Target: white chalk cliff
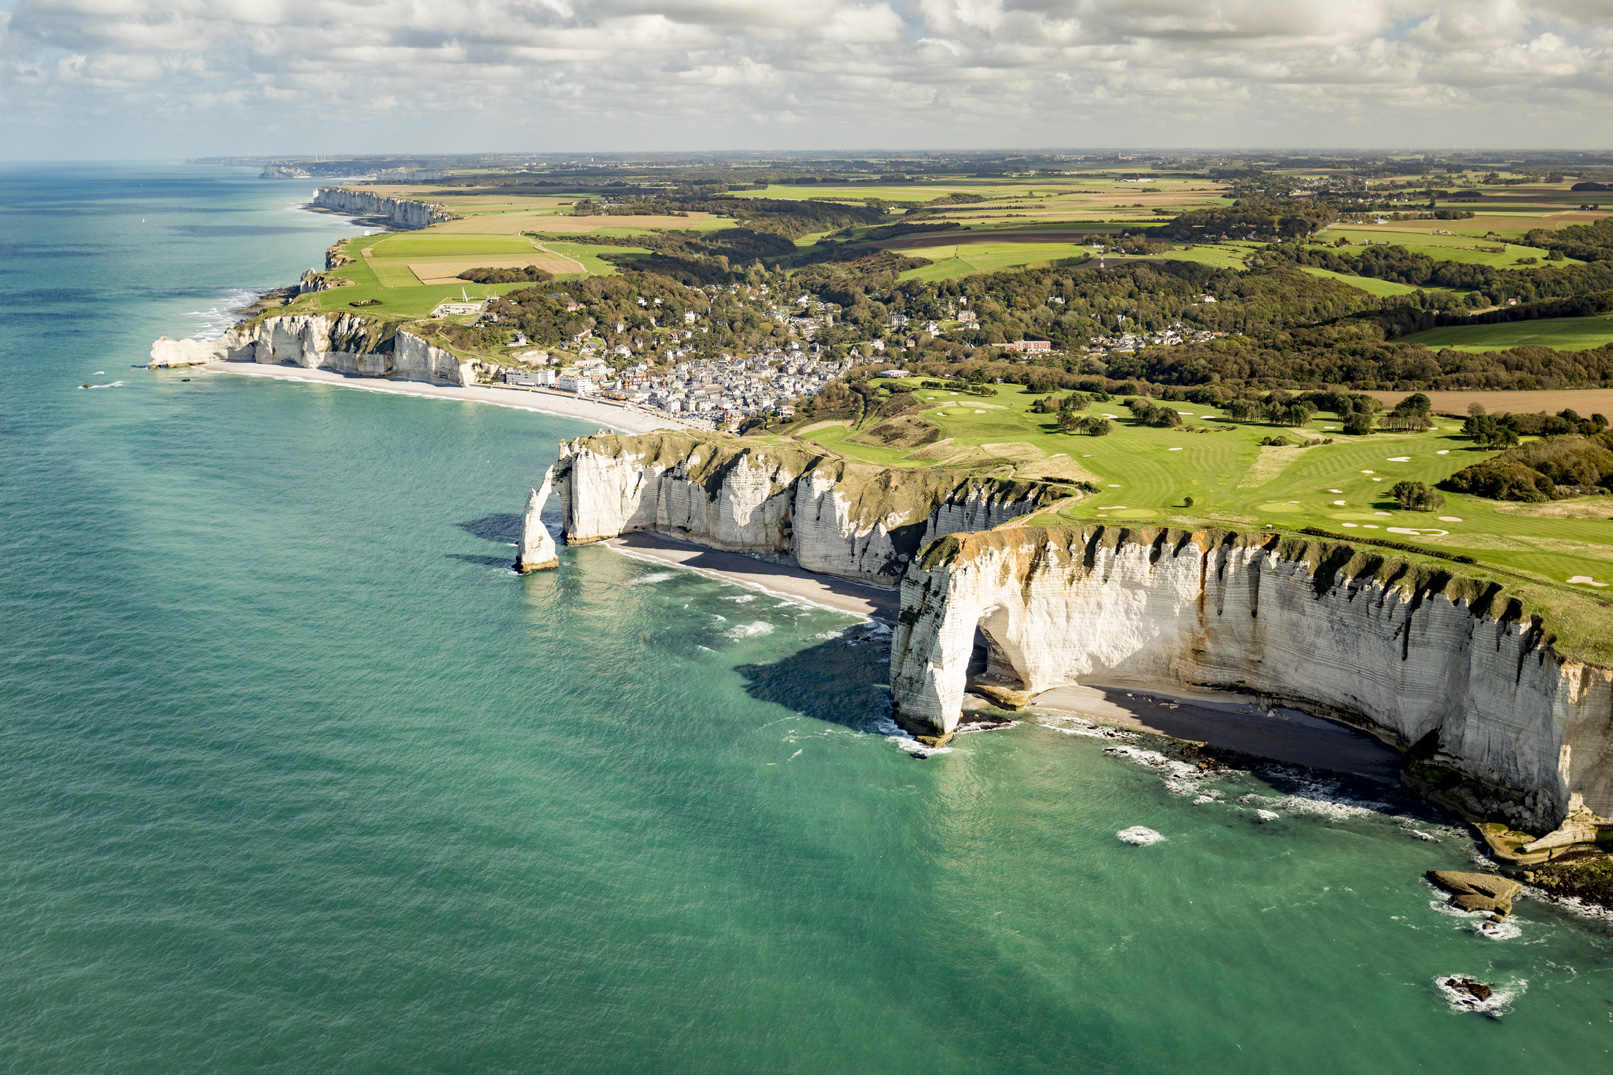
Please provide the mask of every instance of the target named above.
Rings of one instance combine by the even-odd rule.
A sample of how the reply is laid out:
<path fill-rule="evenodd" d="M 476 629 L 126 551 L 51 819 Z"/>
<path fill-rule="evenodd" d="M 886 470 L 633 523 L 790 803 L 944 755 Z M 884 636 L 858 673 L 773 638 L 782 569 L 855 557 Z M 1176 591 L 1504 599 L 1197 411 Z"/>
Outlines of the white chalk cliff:
<path fill-rule="evenodd" d="M 591 543 L 631 531 L 654 531 L 718 549 L 793 560 L 807 570 L 890 586 L 898 584 L 909 560 L 926 541 L 963 529 L 985 529 L 1038 510 L 1081 491 L 1074 486 L 998 479 L 930 468 L 892 469 L 853 463 L 820 452 L 747 443 L 739 438 L 698 438 L 677 434 L 649 434 L 637 437 L 595 436 L 564 443 L 553 473 L 562 499 L 567 544 Z"/>
<path fill-rule="evenodd" d="M 925 549 L 902 581 L 902 610 L 893 638 L 891 680 L 897 716 L 910 728 L 944 735 L 957 726 L 977 626 L 989 641 L 989 675 L 1031 694 L 1080 679 L 1155 687 L 1207 687 L 1252 692 L 1356 724 L 1405 749 L 1419 744 L 1430 764 L 1467 782 L 1458 790 L 1475 812 L 1538 828 L 1553 828 L 1578 801 L 1598 815 L 1613 815 L 1613 670 L 1561 657 L 1538 622 L 1498 595 L 1500 588 L 1343 545 L 1276 536 L 1096 527 L 1080 528 L 1015 527 L 949 538 Z"/>
<path fill-rule="evenodd" d="M 457 218 L 440 204 L 390 197 L 338 186 L 318 188 L 312 205 L 357 217 L 381 219 L 393 227 L 411 230 L 421 229 Z"/>
<path fill-rule="evenodd" d="M 207 340 L 159 338 L 151 347 L 151 367 L 194 365 L 215 361 L 253 362 L 270 365 L 294 365 L 310 369 L 329 369 L 343 374 L 465 385 L 476 384 L 477 363 L 461 358 L 405 330 L 391 330 L 384 323 L 355 314 L 322 313 L 279 316 L 235 326 L 218 339 Z"/>
<path fill-rule="evenodd" d="M 541 519 L 542 509 L 550 494 L 553 468 L 551 467 L 539 489 L 532 490 L 525 511 L 522 534 L 516 565 L 517 570 L 524 573 L 555 568 L 559 565 L 555 543 Z"/>

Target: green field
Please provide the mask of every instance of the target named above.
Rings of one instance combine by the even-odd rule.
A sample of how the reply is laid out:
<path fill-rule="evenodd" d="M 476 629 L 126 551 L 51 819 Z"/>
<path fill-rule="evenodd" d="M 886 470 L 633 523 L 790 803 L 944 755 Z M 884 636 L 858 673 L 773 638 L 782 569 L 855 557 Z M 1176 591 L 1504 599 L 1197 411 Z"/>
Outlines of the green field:
<path fill-rule="evenodd" d="M 1431 348 L 1447 347 L 1476 353 L 1527 345 L 1534 345 L 1563 350 L 1585 350 L 1613 343 L 1613 314 L 1590 317 L 1542 319 L 1502 324 L 1462 326 L 1439 328 L 1405 337 L 1404 342 L 1421 344 Z"/>
<path fill-rule="evenodd" d="M 579 262 L 593 275 L 609 275 L 616 272 L 615 266 L 601 259 L 601 255 L 612 254 L 646 257 L 650 255 L 650 251 L 642 247 L 581 244 L 562 240 L 545 239 L 543 245 L 556 252 Z"/>
<path fill-rule="evenodd" d="M 1497 241 L 1488 241 L 1468 235 L 1439 235 L 1420 230 L 1397 230 L 1391 225 L 1368 227 L 1340 226 L 1334 225 L 1319 233 L 1329 243 L 1341 237 L 1349 239 L 1353 246 L 1337 250 L 1346 255 L 1361 252 L 1361 240 L 1400 246 L 1433 259 L 1487 265 L 1501 269 L 1536 268 L 1545 263 L 1547 250 Z M 1520 265 L 1519 258 L 1532 257 L 1539 259 L 1535 265 Z M 1483 251 L 1478 247 L 1505 247 L 1501 252 Z M 1578 264 L 1572 258 L 1555 264 Z"/>
<path fill-rule="evenodd" d="M 532 285 L 525 283 L 482 285 L 460 282 L 422 285 L 407 263 L 430 264 L 433 259 L 472 259 L 485 256 L 491 259 L 543 262 L 545 250 L 573 259 L 591 274 L 606 275 L 617 271 L 599 255 L 608 254 L 648 255 L 647 249 L 629 246 L 602 246 L 555 240 L 534 241 L 520 235 L 486 235 L 428 230 L 380 234 L 349 240 L 344 249 L 354 262 L 333 271 L 333 275 L 354 281 L 353 285 L 310 294 L 297 300 L 297 309 L 363 313 L 388 318 L 424 318 L 441 302 L 460 298 L 462 294 L 474 299 L 511 292 Z M 379 305 L 354 307 L 352 303 L 379 299 Z"/>
<path fill-rule="evenodd" d="M 947 279 L 974 273 L 991 272 L 1031 265 L 1044 265 L 1054 260 L 1081 256 L 1090 252 L 1085 245 L 1070 243 L 1006 243 L 981 243 L 951 244 L 901 250 L 902 254 L 930 259 L 932 264 L 904 271 L 900 278 L 930 281 Z"/>
<path fill-rule="evenodd" d="M 1445 290 L 1436 288 L 1425 288 L 1367 277 L 1352 276 L 1312 266 L 1300 266 L 1301 270 L 1312 275 L 1332 279 L 1377 296 L 1394 296 L 1412 294 L 1420 290 Z"/>
<path fill-rule="evenodd" d="M 1209 524 L 1243 529 L 1321 527 L 1335 533 L 1400 541 L 1443 552 L 1469 554 L 1484 564 L 1565 593 L 1595 592 L 1566 580 L 1580 576 L 1613 583 L 1613 551 L 1607 520 L 1613 513 L 1613 498 L 1590 498 L 1576 519 L 1572 504 L 1509 505 L 1448 493 L 1444 509 L 1430 513 L 1398 510 L 1388 493 L 1403 478 L 1433 484 L 1490 453 L 1472 448 L 1452 419 L 1442 419 L 1438 429 L 1418 434 L 1381 433 L 1359 438 L 1341 436 L 1336 417 L 1324 412 L 1301 432 L 1314 441 L 1335 436 L 1333 443 L 1299 447 L 1262 447 L 1261 437 L 1296 433 L 1269 425 L 1228 423 L 1217 409 L 1174 402 L 1185 423 L 1215 429 L 1209 432 L 1157 429 L 1135 424 L 1119 399 L 1095 405 L 1084 413 L 1118 415 L 1109 437 L 1090 437 L 1058 433 L 1054 416 L 1029 413 L 1030 396 L 1020 386 L 1000 385 L 991 399 L 920 388 L 918 397 L 931 405 L 922 416 L 940 428 L 944 441 L 911 451 L 870 443 L 843 423 L 806 427 L 800 435 L 850 456 L 885 465 L 912 466 L 943 464 L 1010 467 L 1016 475 L 1091 479 L 1102 489 L 1039 522 L 1100 521 L 1196 526 Z"/>
<path fill-rule="evenodd" d="M 1056 260 L 1087 255 L 1099 256 L 1090 248 L 1081 243 L 985 243 L 975 242 L 900 249 L 900 253 L 929 259 L 933 264 L 904 271 L 899 278 L 932 281 L 1021 267 L 1046 265 Z M 1158 256 L 1168 260 L 1194 261 L 1220 268 L 1243 269 L 1246 249 L 1229 244 L 1178 248 Z M 1131 260 L 1158 260 L 1150 258 L 1103 255 L 1109 265 Z"/>
<path fill-rule="evenodd" d="M 369 245 L 372 257 L 394 259 L 471 256 L 484 254 L 496 257 L 518 255 L 533 250 L 532 243 L 524 237 L 494 234 L 436 233 L 426 230 L 390 234 Z"/>

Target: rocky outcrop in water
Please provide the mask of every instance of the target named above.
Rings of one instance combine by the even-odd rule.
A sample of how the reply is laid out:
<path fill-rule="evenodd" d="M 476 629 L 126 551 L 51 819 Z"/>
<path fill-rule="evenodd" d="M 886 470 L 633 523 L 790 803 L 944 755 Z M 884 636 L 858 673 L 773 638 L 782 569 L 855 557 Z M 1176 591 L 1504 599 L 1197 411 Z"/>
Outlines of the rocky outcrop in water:
<path fill-rule="evenodd" d="M 417 335 L 356 314 L 317 313 L 270 317 L 237 325 L 216 340 L 174 340 L 164 336 L 151 346 L 151 367 L 195 365 L 213 361 L 252 362 L 269 365 L 294 365 L 310 369 L 327 369 L 344 374 L 465 385 L 476 384 L 478 364 L 434 346 Z"/>
<path fill-rule="evenodd" d="M 375 220 L 392 227 L 409 230 L 416 230 L 458 218 L 440 204 L 382 196 L 369 192 L 336 186 L 318 188 L 312 204 L 316 207 L 356 217 Z"/>
<path fill-rule="evenodd" d="M 1561 656 L 1540 622 L 1500 595 L 1501 587 L 1386 558 L 1348 545 L 1256 534 L 1092 527 L 1077 528 L 1014 527 L 949 537 L 926 548 L 902 581 L 902 609 L 892 642 L 892 691 L 899 720 L 914 730 L 945 736 L 958 722 L 977 627 L 990 644 L 989 674 L 1032 695 L 1078 678 L 1151 687 L 1218 688 L 1256 694 L 1361 726 L 1403 749 L 1419 745 L 1431 770 L 1452 775 L 1446 793 L 1472 815 L 1501 817 L 1539 832 L 1559 825 L 1578 800 L 1597 815 L 1613 815 L 1613 670 Z"/>
<path fill-rule="evenodd" d="M 1495 875 L 1471 872 L 1431 870 L 1426 873 L 1427 879 L 1436 886 L 1452 895 L 1452 905 L 1464 911 L 1493 913 L 1503 916 L 1511 913 L 1513 900 L 1522 890 L 1523 886 L 1517 881 Z"/>
<path fill-rule="evenodd" d="M 522 535 L 516 565 L 517 571 L 524 573 L 555 568 L 559 565 L 555 543 L 541 519 L 541 512 L 550 494 L 553 468 L 549 469 L 540 489 L 532 490 L 524 514 Z"/>
<path fill-rule="evenodd" d="M 793 560 L 807 570 L 890 586 L 897 584 L 913 555 L 927 542 L 962 529 L 988 529 L 1084 491 L 1073 485 L 994 478 L 934 468 L 881 468 L 809 450 L 758 444 L 738 438 L 705 438 L 676 434 L 650 434 L 636 437 L 595 436 L 564 443 L 554 473 L 564 509 L 564 536 L 568 544 L 587 544 L 634 530 L 650 530 L 718 549 Z"/>

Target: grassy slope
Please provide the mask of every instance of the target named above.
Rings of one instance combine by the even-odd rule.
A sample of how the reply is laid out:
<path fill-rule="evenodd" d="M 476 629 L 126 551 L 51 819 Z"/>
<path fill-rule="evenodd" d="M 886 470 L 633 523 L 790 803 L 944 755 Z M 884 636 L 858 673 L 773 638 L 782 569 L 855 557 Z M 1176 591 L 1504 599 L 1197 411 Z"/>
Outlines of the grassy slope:
<path fill-rule="evenodd" d="M 1488 265 L 1502 269 L 1532 268 L 1545 263 L 1547 250 L 1497 241 L 1488 241 L 1467 235 L 1438 235 L 1419 230 L 1397 230 L 1391 225 L 1360 227 L 1334 225 L 1322 233 L 1330 242 L 1343 236 L 1356 245 L 1362 240 L 1402 246 L 1411 251 L 1424 254 L 1434 259 Z M 1519 258 L 1534 257 L 1540 260 L 1535 266 L 1519 265 Z M 1481 246 L 1505 246 L 1504 252 L 1493 252 L 1477 249 Z M 1360 252 L 1361 247 L 1357 245 L 1337 251 L 1347 255 Z M 1570 259 L 1555 264 L 1577 263 Z"/>
<path fill-rule="evenodd" d="M 1421 344 L 1428 347 L 1449 347 L 1476 353 L 1525 345 L 1537 345 L 1563 350 L 1579 350 L 1597 347 L 1613 342 L 1613 314 L 1593 317 L 1543 319 L 1503 324 L 1465 326 L 1440 328 L 1406 337 L 1404 342 Z"/>
<path fill-rule="evenodd" d="M 933 281 L 1018 267 L 1045 265 L 1055 260 L 1092 253 L 1085 245 L 1074 243 L 1003 243 L 946 244 L 929 247 L 902 249 L 900 253 L 929 259 L 933 264 L 904 271 L 899 278 Z M 1218 246 L 1207 245 L 1174 249 L 1161 256 L 1168 260 L 1194 261 L 1218 267 L 1242 269 L 1246 249 L 1223 244 Z M 1107 254 L 1108 261 L 1115 263 L 1126 259 Z"/>
<path fill-rule="evenodd" d="M 1469 554 L 1484 563 L 1568 590 L 1567 578 L 1582 575 L 1613 582 L 1613 551 L 1606 518 L 1613 515 L 1613 498 L 1599 518 L 1542 517 L 1499 511 L 1493 502 L 1448 493 L 1446 507 L 1435 514 L 1399 511 L 1388 498 L 1389 488 L 1403 478 L 1432 484 L 1489 453 L 1477 451 L 1457 435 L 1457 422 L 1443 419 L 1440 429 L 1422 434 L 1380 434 L 1301 449 L 1261 448 L 1260 437 L 1286 432 L 1269 426 L 1243 425 L 1230 432 L 1195 433 L 1139 427 L 1122 418 L 1109 437 L 1093 438 L 1058 434 L 1052 416 L 1028 413 L 1031 398 L 1019 386 L 998 386 L 999 396 L 987 399 L 920 389 L 920 398 L 940 405 L 925 413 L 958 448 L 995 444 L 984 453 L 1022 464 L 1021 474 L 1060 463 L 1059 454 L 1096 476 L 1104 491 L 1070 509 L 1062 521 L 1107 520 L 1260 529 L 1270 522 L 1286 529 L 1312 525 L 1343 534 L 1410 542 L 1445 552 Z M 847 427 L 831 425 L 806 436 L 856 458 L 889 465 L 925 465 L 906 451 L 855 443 Z M 1176 403 L 1192 424 L 1221 423 L 1220 411 Z M 1337 419 L 1324 413 L 1308 428 L 1313 437 L 1337 436 Z M 1126 415 L 1118 400 L 1092 407 L 1088 413 Z M 1449 531 L 1421 536 L 1389 533 L 1389 528 Z M 1196 498 L 1191 511 L 1181 505 L 1185 495 Z M 1440 522 L 1438 515 L 1460 517 L 1461 523 Z"/>
<path fill-rule="evenodd" d="M 1301 266 L 1302 271 L 1317 276 L 1335 280 L 1377 296 L 1395 296 L 1415 293 L 1420 290 L 1443 290 L 1435 288 L 1422 289 L 1414 285 L 1409 285 L 1367 277 L 1350 276 L 1317 267 Z"/>

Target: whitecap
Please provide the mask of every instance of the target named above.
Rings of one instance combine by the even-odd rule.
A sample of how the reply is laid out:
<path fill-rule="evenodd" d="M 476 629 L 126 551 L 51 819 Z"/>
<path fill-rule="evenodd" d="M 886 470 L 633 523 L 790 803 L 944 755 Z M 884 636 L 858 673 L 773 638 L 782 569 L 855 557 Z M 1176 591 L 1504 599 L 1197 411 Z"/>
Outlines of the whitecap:
<path fill-rule="evenodd" d="M 1272 811 L 1264 809 L 1258 809 L 1256 812 L 1260 821 L 1265 822 L 1278 820 L 1280 815 Z"/>
<path fill-rule="evenodd" d="M 739 639 L 762 636 L 773 633 L 775 627 L 769 623 L 760 621 L 736 626 L 725 633 L 730 637 Z"/>
<path fill-rule="evenodd" d="M 1160 752 L 1129 745 L 1118 745 L 1104 748 L 1104 753 L 1123 758 L 1154 769 L 1162 774 L 1162 781 L 1168 790 L 1180 795 L 1197 795 L 1200 784 L 1211 775 L 1208 771 L 1172 759 Z"/>
<path fill-rule="evenodd" d="M 720 599 L 737 603 L 748 603 L 757 599 L 755 595 L 739 595 L 735 596 L 727 596 Z"/>
<path fill-rule="evenodd" d="M 952 747 L 934 747 L 921 743 L 900 726 L 891 718 L 887 716 L 881 718 L 876 724 L 876 731 L 886 739 L 913 757 L 922 759 L 941 754 L 952 753 Z"/>
<path fill-rule="evenodd" d="M 1116 832 L 1117 839 L 1134 846 L 1146 846 L 1164 841 L 1166 837 L 1154 830 L 1143 826 L 1135 826 Z"/>
<path fill-rule="evenodd" d="M 628 580 L 628 585 L 647 585 L 666 581 L 675 577 L 675 572 L 656 572 Z"/>
<path fill-rule="evenodd" d="M 1136 741 L 1139 737 L 1136 733 L 1096 723 L 1074 716 L 1053 716 L 1042 719 L 1041 724 L 1048 729 L 1066 734 L 1116 741 Z"/>

